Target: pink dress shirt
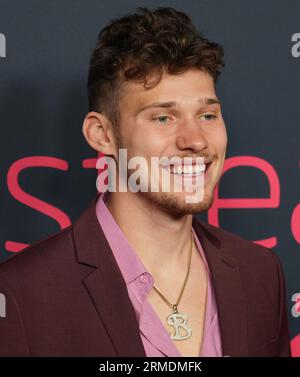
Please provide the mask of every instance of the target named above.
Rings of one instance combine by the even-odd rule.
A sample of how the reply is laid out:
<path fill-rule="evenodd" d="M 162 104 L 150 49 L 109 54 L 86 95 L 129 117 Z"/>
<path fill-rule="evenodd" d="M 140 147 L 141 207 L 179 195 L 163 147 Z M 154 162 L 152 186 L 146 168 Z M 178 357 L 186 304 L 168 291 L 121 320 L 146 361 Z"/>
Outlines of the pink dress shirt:
<path fill-rule="evenodd" d="M 170 338 L 168 333 L 154 309 L 147 299 L 147 294 L 151 290 L 153 283 L 153 277 L 145 268 L 138 255 L 131 246 L 110 212 L 105 203 L 110 192 L 106 192 L 100 195 L 96 204 L 96 214 L 101 227 L 108 242 L 127 286 L 128 293 L 134 309 L 139 326 L 140 333 L 145 352 L 147 357 L 157 356 L 176 357 L 182 357 L 182 355 L 174 344 Z M 208 273 L 208 285 L 203 340 L 199 356 L 205 357 L 214 356 L 222 356 L 221 341 L 218 316 L 209 268 L 201 245 L 193 228 L 192 229 L 198 249 L 202 257 Z"/>

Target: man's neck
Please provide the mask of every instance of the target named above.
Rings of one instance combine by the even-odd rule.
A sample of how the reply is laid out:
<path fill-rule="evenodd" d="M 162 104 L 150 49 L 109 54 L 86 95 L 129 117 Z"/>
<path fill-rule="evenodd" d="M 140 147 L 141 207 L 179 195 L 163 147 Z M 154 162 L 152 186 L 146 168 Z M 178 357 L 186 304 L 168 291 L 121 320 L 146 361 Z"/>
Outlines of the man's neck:
<path fill-rule="evenodd" d="M 156 204 L 147 199 L 138 193 L 125 192 L 117 193 L 118 192 L 109 194 L 106 204 L 112 215 L 131 245 L 137 253 L 145 266 L 148 270 L 157 275 L 173 274 L 182 269 L 187 263 L 187 258 L 191 240 L 192 220 L 192 215 L 186 215 L 179 217 L 174 217 L 169 213 Z"/>

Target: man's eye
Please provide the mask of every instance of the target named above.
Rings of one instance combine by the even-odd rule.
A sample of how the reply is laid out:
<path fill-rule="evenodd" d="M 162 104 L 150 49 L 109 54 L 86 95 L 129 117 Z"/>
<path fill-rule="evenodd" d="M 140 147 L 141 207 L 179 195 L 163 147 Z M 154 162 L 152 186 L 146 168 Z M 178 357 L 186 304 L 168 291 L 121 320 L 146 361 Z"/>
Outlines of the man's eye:
<path fill-rule="evenodd" d="M 204 117 L 209 117 L 204 120 L 214 120 L 218 117 L 216 115 L 212 114 L 205 114 L 201 116 Z"/>
<path fill-rule="evenodd" d="M 162 116 L 153 117 L 152 120 L 153 120 L 160 124 L 167 124 L 167 120 L 171 118 L 170 117 L 166 115 L 160 115 Z M 207 113 L 209 114 L 204 114 L 200 117 L 205 117 L 204 120 L 212 121 L 213 120 L 217 119 L 217 116 L 214 114 Z"/>
<path fill-rule="evenodd" d="M 170 117 L 163 115 L 162 116 L 154 117 L 151 119 L 158 122 L 157 123 L 161 124 L 165 124 L 167 123 L 166 120 L 167 119 Z"/>

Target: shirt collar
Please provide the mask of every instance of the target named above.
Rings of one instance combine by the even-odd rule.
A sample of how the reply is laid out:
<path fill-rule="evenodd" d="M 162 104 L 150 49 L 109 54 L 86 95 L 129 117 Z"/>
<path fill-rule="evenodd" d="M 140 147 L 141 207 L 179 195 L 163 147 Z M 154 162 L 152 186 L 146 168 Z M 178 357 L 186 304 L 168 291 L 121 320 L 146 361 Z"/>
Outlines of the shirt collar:
<path fill-rule="evenodd" d="M 98 220 L 108 242 L 116 260 L 127 285 L 134 280 L 143 274 L 149 274 L 136 252 L 130 244 L 109 210 L 106 205 L 106 203 L 110 193 L 107 191 L 101 194 L 100 194 L 96 204 L 96 213 Z"/>

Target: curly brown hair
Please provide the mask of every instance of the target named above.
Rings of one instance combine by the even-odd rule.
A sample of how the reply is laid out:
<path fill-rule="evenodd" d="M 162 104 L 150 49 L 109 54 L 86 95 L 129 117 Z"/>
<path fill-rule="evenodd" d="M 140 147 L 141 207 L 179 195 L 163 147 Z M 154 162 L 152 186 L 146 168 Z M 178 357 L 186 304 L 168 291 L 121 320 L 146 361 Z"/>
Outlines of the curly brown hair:
<path fill-rule="evenodd" d="M 165 69 L 169 74 L 179 74 L 191 69 L 198 69 L 208 73 L 213 77 L 215 84 L 220 73 L 220 69 L 225 65 L 223 61 L 223 48 L 217 43 L 208 41 L 201 33 L 197 31 L 189 16 L 182 12 L 170 7 L 159 7 L 153 10 L 138 6 L 136 13 L 130 14 L 118 19 L 111 20 L 110 24 L 101 30 L 91 57 L 88 76 L 88 88 L 89 110 L 104 113 L 116 127 L 119 123 L 120 117 L 118 106 L 122 91 L 122 86 L 126 81 L 131 80 L 144 83 L 144 88 L 150 88 L 158 84 Z M 158 74 L 158 79 L 151 86 L 147 85 L 147 79 L 154 74 Z"/>

